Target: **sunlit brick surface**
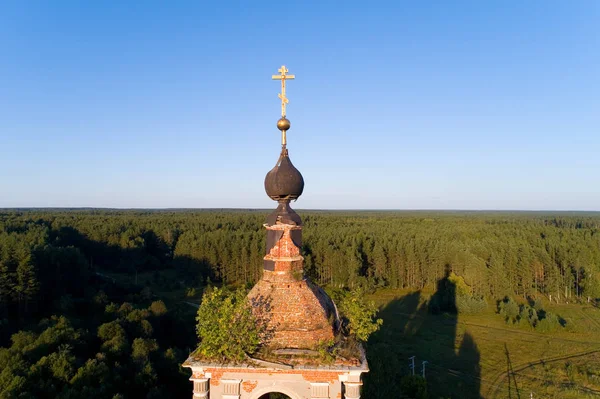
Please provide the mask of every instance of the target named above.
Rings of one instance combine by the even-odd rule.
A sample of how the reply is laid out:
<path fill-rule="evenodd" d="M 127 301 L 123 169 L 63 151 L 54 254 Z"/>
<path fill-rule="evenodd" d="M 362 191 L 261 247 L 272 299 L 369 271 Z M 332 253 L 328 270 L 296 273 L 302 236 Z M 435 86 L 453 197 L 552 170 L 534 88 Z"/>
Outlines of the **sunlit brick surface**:
<path fill-rule="evenodd" d="M 302 228 L 294 225 L 279 224 L 272 226 L 267 226 L 267 229 L 283 230 L 283 235 L 264 258 L 275 262 L 274 271 L 264 270 L 262 278 L 254 287 L 249 294 L 249 299 L 254 300 L 265 297 L 269 302 L 268 314 L 258 314 L 269 320 L 269 328 L 274 331 L 273 336 L 268 345 L 277 348 L 291 348 L 314 349 L 324 342 L 333 339 L 336 316 L 335 308 L 330 298 L 318 287 L 303 277 L 303 259 L 300 253 L 300 249 L 294 243 L 290 235 L 292 229 L 297 230 Z M 265 313 L 266 309 L 255 307 L 255 313 Z"/>

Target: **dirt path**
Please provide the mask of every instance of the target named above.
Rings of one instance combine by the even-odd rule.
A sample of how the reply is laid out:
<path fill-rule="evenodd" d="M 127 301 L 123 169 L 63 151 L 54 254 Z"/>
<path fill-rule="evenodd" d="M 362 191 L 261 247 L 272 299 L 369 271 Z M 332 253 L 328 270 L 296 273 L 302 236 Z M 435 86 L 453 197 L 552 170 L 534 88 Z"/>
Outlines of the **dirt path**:
<path fill-rule="evenodd" d="M 488 391 L 486 398 L 495 398 L 500 388 L 510 374 L 519 376 L 518 372 L 523 371 L 531 367 L 544 363 L 550 363 L 580 357 L 587 356 L 591 354 L 600 352 L 600 349 L 594 349 L 594 350 L 559 356 L 539 359 L 514 365 L 511 372 L 503 371 L 497 375 Z M 588 388 L 581 387 L 599 394 L 600 392 Z"/>
<path fill-rule="evenodd" d="M 594 307 L 591 306 L 587 307 L 583 307 L 581 310 L 581 312 L 587 320 L 589 320 L 600 332 L 600 321 L 590 315 L 587 311 L 588 310 L 593 310 L 596 308 Z"/>
<path fill-rule="evenodd" d="M 522 331 L 512 328 L 508 328 L 492 326 L 481 324 L 469 322 L 461 321 L 456 321 L 456 325 L 457 324 L 495 330 L 517 334 L 525 335 L 540 338 L 583 344 L 600 345 L 600 341 L 590 341 L 578 340 L 553 336 L 549 336 L 548 334 L 532 332 Z M 424 316 L 399 312 L 394 312 L 393 315 L 399 315 L 406 316 L 410 319 L 416 319 L 414 318 L 424 319 Z"/>

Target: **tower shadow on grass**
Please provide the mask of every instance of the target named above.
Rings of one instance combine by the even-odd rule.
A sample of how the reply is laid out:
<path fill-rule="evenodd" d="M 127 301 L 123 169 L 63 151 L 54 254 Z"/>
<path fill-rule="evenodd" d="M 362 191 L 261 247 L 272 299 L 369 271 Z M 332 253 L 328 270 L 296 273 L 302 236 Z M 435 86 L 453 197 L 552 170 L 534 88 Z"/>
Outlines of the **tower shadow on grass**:
<path fill-rule="evenodd" d="M 449 278 L 451 271 L 447 266 L 445 276 L 438 281 L 436 292 L 428 301 L 423 299 L 419 290 L 394 300 L 381 309 L 379 316 L 384 322 L 381 329 L 372 336 L 366 345 L 370 371 L 365 377 L 364 397 L 372 399 L 415 397 L 415 393 L 410 394 L 401 383 L 402 377 L 412 374 L 409 357 L 415 356 L 415 375 L 422 375 L 422 362 L 426 360 L 425 373 L 429 398 L 480 399 L 480 353 L 472 336 L 467 332 L 459 331 L 458 326 L 456 299 L 456 288 Z"/>

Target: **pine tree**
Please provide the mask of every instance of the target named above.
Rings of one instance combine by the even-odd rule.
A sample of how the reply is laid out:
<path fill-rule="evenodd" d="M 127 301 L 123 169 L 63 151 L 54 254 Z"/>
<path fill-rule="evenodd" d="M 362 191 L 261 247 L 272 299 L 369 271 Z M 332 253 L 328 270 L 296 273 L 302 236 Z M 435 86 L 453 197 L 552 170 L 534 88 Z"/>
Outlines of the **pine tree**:
<path fill-rule="evenodd" d="M 12 301 L 14 294 L 14 273 L 10 270 L 8 262 L 4 262 L 0 260 L 0 318 L 6 315 L 9 305 Z"/>
<path fill-rule="evenodd" d="M 27 314 L 28 308 L 28 303 L 33 300 L 34 300 L 39 290 L 39 284 L 31 256 L 29 254 L 19 262 L 16 271 L 16 284 L 14 288 L 19 306 L 20 315 Z"/>

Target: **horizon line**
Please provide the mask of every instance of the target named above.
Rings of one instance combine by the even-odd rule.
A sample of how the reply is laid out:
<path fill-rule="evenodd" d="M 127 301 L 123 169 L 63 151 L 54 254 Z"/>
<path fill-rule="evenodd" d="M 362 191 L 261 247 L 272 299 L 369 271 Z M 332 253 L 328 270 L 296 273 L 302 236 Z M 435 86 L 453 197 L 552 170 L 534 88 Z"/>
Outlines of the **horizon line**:
<path fill-rule="evenodd" d="M 511 212 L 558 213 L 600 213 L 600 210 L 541 209 L 493 209 L 441 208 L 335 208 L 331 209 L 325 208 L 294 208 L 299 211 L 320 211 L 341 212 L 345 211 L 356 212 L 453 212 L 492 212 L 507 213 Z M 272 211 L 272 208 L 232 207 L 156 207 L 152 208 L 146 207 L 70 207 L 36 207 L 21 206 L 17 207 L 0 207 L 0 211 L 23 211 L 46 210 L 94 210 L 117 211 L 212 211 L 216 210 L 225 211 Z"/>

